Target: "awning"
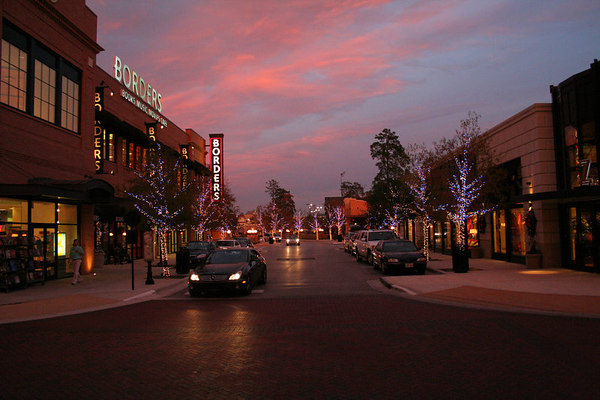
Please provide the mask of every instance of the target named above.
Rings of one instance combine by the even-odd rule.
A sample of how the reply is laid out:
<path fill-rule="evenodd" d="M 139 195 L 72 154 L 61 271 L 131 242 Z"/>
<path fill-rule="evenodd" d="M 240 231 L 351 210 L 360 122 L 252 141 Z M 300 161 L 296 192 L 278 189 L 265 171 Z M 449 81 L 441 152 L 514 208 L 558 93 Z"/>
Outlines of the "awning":
<path fill-rule="evenodd" d="M 114 198 L 114 189 L 110 184 L 105 181 L 100 179 L 78 180 L 56 180 L 48 178 L 34 178 L 29 180 L 29 184 L 0 184 L 0 196 L 42 200 L 67 200 L 93 204 L 100 203 L 110 203 Z"/>

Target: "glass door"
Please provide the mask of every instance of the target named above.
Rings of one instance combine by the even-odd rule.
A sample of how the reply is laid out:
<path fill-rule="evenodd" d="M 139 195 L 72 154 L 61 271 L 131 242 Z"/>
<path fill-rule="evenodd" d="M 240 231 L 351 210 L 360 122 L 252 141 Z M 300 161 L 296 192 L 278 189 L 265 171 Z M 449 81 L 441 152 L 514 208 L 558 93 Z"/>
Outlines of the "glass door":
<path fill-rule="evenodd" d="M 42 268 L 45 281 L 46 279 L 56 279 L 56 231 L 55 227 L 42 226 L 38 225 L 33 225 L 34 249 L 34 265 L 36 269 Z"/>
<path fill-rule="evenodd" d="M 587 208 L 580 208 L 580 223 L 579 252 L 579 258 L 578 263 L 580 267 L 586 270 L 593 270 L 597 261 L 596 259 L 597 245 L 597 234 L 595 235 L 597 231 L 596 220 L 596 213 L 594 210 Z"/>

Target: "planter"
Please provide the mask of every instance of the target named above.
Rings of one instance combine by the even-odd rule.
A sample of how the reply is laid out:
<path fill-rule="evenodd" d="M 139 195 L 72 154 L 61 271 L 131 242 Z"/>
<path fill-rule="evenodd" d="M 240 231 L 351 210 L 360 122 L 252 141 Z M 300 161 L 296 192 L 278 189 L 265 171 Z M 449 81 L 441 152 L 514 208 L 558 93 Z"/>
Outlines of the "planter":
<path fill-rule="evenodd" d="M 542 267 L 541 261 L 542 259 L 542 254 L 537 253 L 535 254 L 526 254 L 526 262 L 527 268 L 536 269 L 538 269 Z"/>
<path fill-rule="evenodd" d="M 471 258 L 482 258 L 483 256 L 483 249 L 480 247 L 470 248 Z"/>
<path fill-rule="evenodd" d="M 469 271 L 469 251 L 463 251 L 455 249 L 452 253 L 452 264 L 453 272 L 458 273 L 465 273 Z"/>
<path fill-rule="evenodd" d="M 100 268 L 104 266 L 105 259 L 105 255 L 104 251 L 96 251 L 94 254 L 93 265 L 93 269 Z"/>

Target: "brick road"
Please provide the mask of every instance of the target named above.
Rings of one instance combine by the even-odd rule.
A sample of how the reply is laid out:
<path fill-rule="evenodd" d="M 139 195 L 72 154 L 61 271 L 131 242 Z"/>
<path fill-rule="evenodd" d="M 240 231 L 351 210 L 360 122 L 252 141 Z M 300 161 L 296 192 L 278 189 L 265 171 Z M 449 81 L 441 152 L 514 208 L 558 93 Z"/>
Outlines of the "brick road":
<path fill-rule="evenodd" d="M 211 301 L 154 301 L 121 308 L 74 316 L 0 326 L 1 399 L 137 399 L 146 398 L 185 399 L 280 399 L 517 398 L 600 398 L 600 386 L 597 381 L 600 348 L 597 344 L 600 320 L 526 315 L 464 309 L 414 302 L 392 296 L 372 295 L 274 299 L 215 299 Z"/>

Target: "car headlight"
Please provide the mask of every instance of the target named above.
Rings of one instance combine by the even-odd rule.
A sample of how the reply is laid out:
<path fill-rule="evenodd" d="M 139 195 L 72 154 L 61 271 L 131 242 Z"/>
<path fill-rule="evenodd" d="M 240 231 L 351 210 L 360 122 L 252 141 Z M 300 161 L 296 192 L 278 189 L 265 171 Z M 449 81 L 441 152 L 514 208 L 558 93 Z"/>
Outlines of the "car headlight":
<path fill-rule="evenodd" d="M 396 258 L 390 258 L 386 261 L 393 263 L 397 263 L 400 261 Z"/>
<path fill-rule="evenodd" d="M 229 280 L 239 280 L 241 278 L 242 274 L 241 272 L 236 272 L 238 273 L 235 273 L 229 276 Z"/>
<path fill-rule="evenodd" d="M 189 279 L 192 281 L 200 281 L 200 278 L 198 274 L 194 273 L 191 273 Z"/>

